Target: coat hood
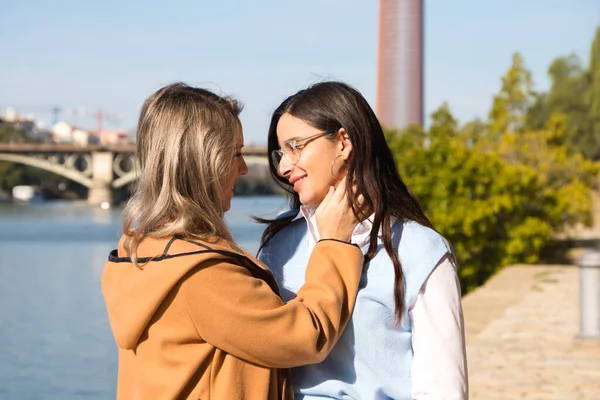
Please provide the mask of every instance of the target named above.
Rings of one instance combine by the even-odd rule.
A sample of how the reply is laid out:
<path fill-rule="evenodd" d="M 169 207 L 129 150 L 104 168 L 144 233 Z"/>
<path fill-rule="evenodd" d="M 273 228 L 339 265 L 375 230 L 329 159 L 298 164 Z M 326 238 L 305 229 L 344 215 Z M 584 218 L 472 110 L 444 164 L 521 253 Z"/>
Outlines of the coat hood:
<path fill-rule="evenodd" d="M 271 274 L 253 257 L 233 244 L 222 240 L 207 241 L 187 240 L 176 238 L 157 239 L 151 238 L 144 239 L 138 248 L 138 266 L 134 265 L 124 247 L 125 237 L 122 237 L 116 250 L 111 252 L 105 265 L 102 276 L 102 288 L 112 332 L 119 347 L 128 350 L 135 348 L 156 311 L 175 285 L 191 271 L 206 261 L 223 260 L 244 266 L 250 270 L 252 274 L 266 281 L 278 293 L 277 286 Z"/>

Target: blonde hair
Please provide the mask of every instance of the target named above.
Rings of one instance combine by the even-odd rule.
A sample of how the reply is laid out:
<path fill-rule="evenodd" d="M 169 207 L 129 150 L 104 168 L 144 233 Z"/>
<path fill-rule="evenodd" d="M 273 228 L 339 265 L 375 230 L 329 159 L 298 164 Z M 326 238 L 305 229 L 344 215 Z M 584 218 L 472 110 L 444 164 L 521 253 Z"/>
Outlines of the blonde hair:
<path fill-rule="evenodd" d="M 184 237 L 204 239 L 215 236 L 228 240 L 234 240 L 223 220 L 223 208 L 224 194 L 221 182 L 232 172 L 235 153 L 235 136 L 241 125 L 238 117 L 243 106 L 233 98 L 219 96 L 207 90 L 189 86 L 183 83 L 175 83 L 160 89 L 146 100 L 141 110 L 137 131 L 137 157 L 140 168 L 139 179 L 133 193 L 124 210 L 123 217 L 123 232 L 127 236 L 124 247 L 137 265 L 137 248 L 145 237 L 164 238 L 179 235 Z"/>

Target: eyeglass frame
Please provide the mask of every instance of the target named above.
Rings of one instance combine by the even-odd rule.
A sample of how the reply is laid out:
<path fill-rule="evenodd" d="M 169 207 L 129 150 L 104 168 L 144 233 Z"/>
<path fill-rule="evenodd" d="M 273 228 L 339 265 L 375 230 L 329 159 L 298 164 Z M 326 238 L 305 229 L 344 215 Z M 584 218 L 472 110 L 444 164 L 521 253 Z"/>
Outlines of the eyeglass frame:
<path fill-rule="evenodd" d="M 301 155 L 302 150 L 311 142 L 323 136 L 337 132 L 337 130 L 331 130 L 318 133 L 304 138 L 296 139 L 292 139 L 284 142 L 284 146 L 289 146 L 291 149 L 293 155 L 297 153 L 298 154 L 296 162 L 291 161 L 285 151 L 278 149 L 271 151 L 271 158 L 274 163 L 276 168 L 278 168 L 280 164 L 283 157 L 292 165 L 296 165 L 300 161 Z M 277 155 L 278 159 L 274 159 Z"/>

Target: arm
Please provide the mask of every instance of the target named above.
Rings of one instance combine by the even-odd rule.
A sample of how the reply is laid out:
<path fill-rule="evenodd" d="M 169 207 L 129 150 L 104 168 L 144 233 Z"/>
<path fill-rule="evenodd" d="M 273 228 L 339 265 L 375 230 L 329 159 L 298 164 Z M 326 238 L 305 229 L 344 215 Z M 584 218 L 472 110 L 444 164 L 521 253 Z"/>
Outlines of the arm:
<path fill-rule="evenodd" d="M 412 322 L 413 330 L 412 342 L 414 354 L 412 369 L 412 397 L 417 400 L 464 400 L 468 398 L 468 382 L 464 334 L 464 326 L 461 302 L 461 292 L 455 265 L 448 256 L 443 258 L 427 280 L 409 313 Z"/>
<path fill-rule="evenodd" d="M 320 241 L 316 246 L 310 258 L 306 273 L 305 285 L 299 290 L 295 299 L 285 303 L 269 287 L 264 281 L 254 278 L 246 268 L 224 260 L 212 260 L 209 265 L 204 263 L 182 283 L 181 290 L 187 304 L 189 313 L 201 338 L 212 345 L 237 357 L 268 367 L 284 368 L 320 362 L 327 356 L 337 341 L 348 321 L 353 309 L 363 264 L 363 255 L 357 246 L 335 241 Z"/>

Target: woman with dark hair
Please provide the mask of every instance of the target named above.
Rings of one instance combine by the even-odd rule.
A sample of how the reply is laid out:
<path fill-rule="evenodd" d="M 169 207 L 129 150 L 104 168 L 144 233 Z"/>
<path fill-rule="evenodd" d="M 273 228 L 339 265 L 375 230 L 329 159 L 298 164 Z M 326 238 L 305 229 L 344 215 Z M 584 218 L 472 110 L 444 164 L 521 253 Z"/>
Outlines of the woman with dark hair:
<path fill-rule="evenodd" d="M 398 173 L 394 158 L 385 140 L 382 128 L 371 107 L 358 91 L 346 84 L 338 82 L 321 82 L 288 97 L 273 113 L 268 136 L 271 173 L 278 184 L 291 195 L 290 211 L 269 222 L 263 237 L 258 257 L 272 269 L 286 300 L 292 299 L 304 282 L 305 264 L 320 236 L 314 213 L 330 187 L 346 176 L 345 189 L 349 198 L 364 197 L 364 203 L 353 202 L 353 209 L 361 224 L 353 231 L 352 241 L 360 246 L 366 259 L 354 312 L 348 326 L 329 356 L 322 363 L 293 368 L 292 376 L 297 398 L 408 399 L 466 399 L 468 392 L 463 320 L 455 258 L 450 245 L 435 229 Z"/>

